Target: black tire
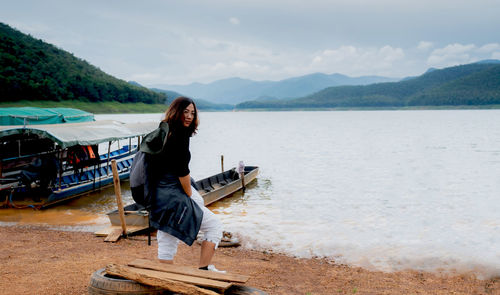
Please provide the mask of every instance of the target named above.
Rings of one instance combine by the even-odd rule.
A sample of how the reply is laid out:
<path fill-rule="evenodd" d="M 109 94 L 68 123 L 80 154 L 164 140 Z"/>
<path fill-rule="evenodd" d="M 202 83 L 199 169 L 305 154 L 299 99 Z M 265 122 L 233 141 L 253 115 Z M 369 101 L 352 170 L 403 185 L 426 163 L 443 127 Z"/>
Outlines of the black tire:
<path fill-rule="evenodd" d="M 240 285 L 234 285 L 227 289 L 224 293 L 224 294 L 229 295 L 267 295 L 269 294 L 261 290 L 251 287 Z"/>
<path fill-rule="evenodd" d="M 121 278 L 113 277 L 106 274 L 104 268 L 98 270 L 92 274 L 88 288 L 88 294 L 93 295 L 127 294 L 172 294 L 171 292 L 165 291 L 165 289 L 158 287 L 149 286 L 138 283 L 134 281 Z"/>

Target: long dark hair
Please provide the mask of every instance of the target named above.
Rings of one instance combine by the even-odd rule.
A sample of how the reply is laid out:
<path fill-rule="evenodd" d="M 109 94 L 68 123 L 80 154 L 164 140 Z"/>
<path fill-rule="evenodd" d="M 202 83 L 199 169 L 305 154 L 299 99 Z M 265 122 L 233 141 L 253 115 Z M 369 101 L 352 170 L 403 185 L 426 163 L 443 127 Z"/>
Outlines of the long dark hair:
<path fill-rule="evenodd" d="M 165 113 L 165 117 L 162 121 L 168 123 L 171 131 L 174 132 L 183 128 L 182 116 L 185 109 L 191 104 L 193 104 L 195 112 L 194 113 L 194 117 L 192 123 L 187 127 L 187 131 L 190 136 L 196 133 L 199 123 L 198 113 L 197 108 L 195 102 L 191 98 L 180 96 L 173 101 Z"/>

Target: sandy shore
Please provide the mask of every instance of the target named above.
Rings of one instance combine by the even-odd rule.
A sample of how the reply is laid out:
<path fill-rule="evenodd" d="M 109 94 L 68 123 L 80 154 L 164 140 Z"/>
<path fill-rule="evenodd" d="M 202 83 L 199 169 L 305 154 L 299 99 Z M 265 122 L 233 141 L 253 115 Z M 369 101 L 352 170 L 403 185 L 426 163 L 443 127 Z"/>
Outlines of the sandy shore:
<path fill-rule="evenodd" d="M 480 280 L 471 275 L 443 275 L 412 271 L 392 273 L 374 272 L 359 268 L 342 265 L 323 259 L 299 259 L 275 253 L 246 250 L 239 248 L 219 248 L 213 263 L 220 269 L 252 276 L 247 285 L 259 288 L 271 294 L 455 294 L 500 294 L 500 279 Z M 147 237 L 139 236 L 123 239 L 116 243 L 105 243 L 102 238 L 86 232 L 65 232 L 30 226 L 0 226 L 0 289 L 2 294 L 87 294 L 87 288 L 91 274 L 96 270 L 110 263 L 126 263 L 137 258 L 156 259 L 156 240 L 151 247 L 147 245 Z M 180 245 L 175 264 L 196 266 L 200 247 L 195 243 L 193 247 Z"/>

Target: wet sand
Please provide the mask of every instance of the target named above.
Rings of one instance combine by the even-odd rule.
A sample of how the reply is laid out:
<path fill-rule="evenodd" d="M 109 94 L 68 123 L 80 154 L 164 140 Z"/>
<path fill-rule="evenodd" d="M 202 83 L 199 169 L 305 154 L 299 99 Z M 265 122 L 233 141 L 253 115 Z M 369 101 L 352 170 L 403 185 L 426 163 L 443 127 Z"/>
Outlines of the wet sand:
<path fill-rule="evenodd" d="M 391 273 L 377 272 L 339 264 L 325 259 L 300 259 L 266 251 L 256 251 L 239 248 L 219 248 L 213 262 L 221 270 L 252 276 L 247 285 L 259 288 L 271 294 L 456 294 L 500 294 L 500 278 L 484 280 L 479 280 L 473 275 L 456 275 L 434 274 L 416 271 L 406 271 Z M 116 243 L 105 243 L 103 238 L 88 232 L 71 232 L 51 230 L 43 227 L 15 225 L 17 226 L 0 226 L 0 289 L 2 294 L 86 294 L 90 277 L 92 273 L 110 263 L 126 263 L 137 258 L 156 259 L 156 239 L 151 246 L 147 246 L 147 236 L 137 236 L 123 239 Z M 200 247 L 195 243 L 192 248 L 181 244 L 175 260 L 176 264 L 196 266 Z"/>

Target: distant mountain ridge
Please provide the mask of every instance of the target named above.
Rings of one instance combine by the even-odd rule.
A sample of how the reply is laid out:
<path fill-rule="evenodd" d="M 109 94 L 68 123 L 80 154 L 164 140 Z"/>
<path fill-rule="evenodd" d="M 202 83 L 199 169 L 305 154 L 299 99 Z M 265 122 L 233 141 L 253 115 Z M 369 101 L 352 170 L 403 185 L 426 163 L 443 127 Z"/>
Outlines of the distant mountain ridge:
<path fill-rule="evenodd" d="M 234 109 L 234 105 L 226 104 L 219 104 L 213 103 L 202 99 L 196 98 L 192 98 L 195 102 L 197 108 L 201 110 L 230 110 Z M 165 90 L 154 88 L 150 89 L 156 92 L 165 94 L 167 97 L 165 104 L 170 105 L 170 104 L 174 99 L 183 95 L 177 92 L 169 90 Z"/>
<path fill-rule="evenodd" d="M 237 78 L 231 78 L 219 80 L 208 84 L 194 83 L 187 85 L 154 85 L 155 88 L 172 90 L 181 93 L 185 95 L 210 101 L 216 103 L 236 104 L 244 101 L 261 99 L 265 100 L 272 99 L 281 99 L 302 97 L 332 86 L 345 85 L 366 85 L 374 83 L 389 82 L 396 81 L 400 79 L 374 76 L 351 77 L 340 74 L 329 74 L 316 73 L 303 76 L 295 77 L 279 81 L 255 81 L 247 79 Z"/>
<path fill-rule="evenodd" d="M 381 83 L 363 86 L 340 86 L 327 88 L 316 93 L 300 98 L 289 100 L 257 101 L 250 101 L 241 103 L 236 106 L 237 109 L 262 108 L 325 108 L 348 107 L 394 107 L 417 106 L 447 106 L 470 105 L 491 105 L 500 104 L 500 63 L 496 59 L 442 69 L 432 69 L 420 76 L 403 80 L 399 82 Z"/>

